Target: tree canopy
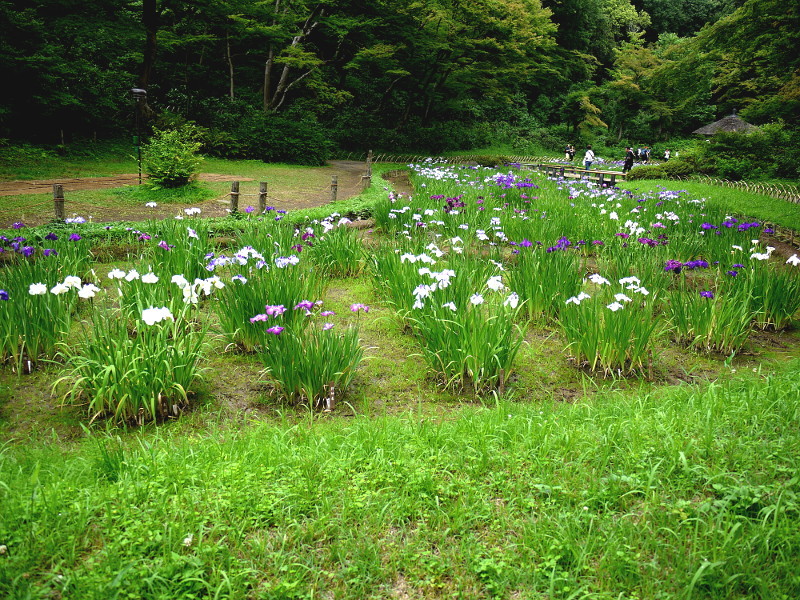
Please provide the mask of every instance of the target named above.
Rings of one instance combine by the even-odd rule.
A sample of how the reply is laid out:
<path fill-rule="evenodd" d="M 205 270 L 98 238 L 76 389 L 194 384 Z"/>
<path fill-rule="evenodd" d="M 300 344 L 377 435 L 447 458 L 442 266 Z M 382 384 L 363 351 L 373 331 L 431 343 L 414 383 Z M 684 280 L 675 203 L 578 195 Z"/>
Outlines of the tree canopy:
<path fill-rule="evenodd" d="M 208 144 L 232 155 L 245 155 L 260 145 L 251 138 L 267 128 L 309 142 L 312 127 L 325 131 L 318 143 L 360 148 L 379 140 L 396 147 L 444 148 L 476 144 L 502 126 L 535 127 L 561 125 L 571 132 L 601 131 L 617 141 L 632 136 L 662 137 L 687 132 L 735 108 L 755 124 L 800 117 L 800 27 L 797 4 L 770 0 L 380 0 L 366 3 L 347 0 L 100 0 L 90 3 L 73 0 L 0 0 L 0 75 L 6 83 L 0 99 L 0 137 L 49 142 L 88 136 L 114 136 L 131 130 L 134 108 L 131 87 L 147 89 L 147 101 L 138 106 L 147 122 L 193 121 L 207 132 Z"/>

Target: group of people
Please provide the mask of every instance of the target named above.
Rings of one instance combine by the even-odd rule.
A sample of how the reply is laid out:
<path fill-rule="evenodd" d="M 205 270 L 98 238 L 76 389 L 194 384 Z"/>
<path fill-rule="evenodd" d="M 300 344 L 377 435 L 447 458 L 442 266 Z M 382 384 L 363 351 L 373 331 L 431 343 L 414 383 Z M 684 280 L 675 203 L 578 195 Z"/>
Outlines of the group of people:
<path fill-rule="evenodd" d="M 628 173 L 632 168 L 635 161 L 645 164 L 649 164 L 651 157 L 651 149 L 646 146 L 634 150 L 632 147 L 626 147 L 626 152 L 623 167 L 623 173 Z M 596 157 L 591 145 L 587 145 L 583 160 L 584 168 L 588 170 L 591 169 Z M 576 152 L 575 147 L 571 144 L 566 146 L 565 153 L 565 159 L 570 162 L 573 162 Z M 663 159 L 666 163 L 671 157 L 671 150 L 665 150 Z"/>
<path fill-rule="evenodd" d="M 591 145 L 587 145 L 586 150 L 583 161 L 585 170 L 591 169 L 592 164 L 596 158 Z M 565 155 L 565 159 L 570 162 L 573 161 L 576 153 L 576 149 L 572 144 L 566 146 Z"/>

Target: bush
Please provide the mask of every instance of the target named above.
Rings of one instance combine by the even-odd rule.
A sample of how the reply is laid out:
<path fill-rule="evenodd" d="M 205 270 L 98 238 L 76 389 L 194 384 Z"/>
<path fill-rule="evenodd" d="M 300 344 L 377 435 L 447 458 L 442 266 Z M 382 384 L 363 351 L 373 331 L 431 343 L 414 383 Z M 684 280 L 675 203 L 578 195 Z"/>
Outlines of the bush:
<path fill-rule="evenodd" d="M 762 125 L 759 130 L 747 134 L 727 133 L 716 134 L 698 150 L 702 158 L 713 164 L 714 174 L 729 179 L 760 179 L 780 177 L 794 180 L 800 175 L 795 157 L 800 149 L 800 132 L 787 127 L 781 123 Z"/>
<path fill-rule="evenodd" d="M 528 154 L 533 155 L 541 153 L 542 150 L 563 154 L 565 148 L 568 142 L 568 138 L 565 131 L 561 131 L 557 128 L 549 128 L 539 127 L 531 130 L 520 130 L 513 142 L 513 149 L 522 154 Z"/>
<path fill-rule="evenodd" d="M 690 176 L 694 174 L 706 174 L 714 171 L 710 169 L 707 161 L 699 160 L 696 156 L 687 155 L 686 158 L 674 159 L 660 164 L 639 166 L 632 169 L 628 175 L 628 180 L 663 179 L 674 179 Z"/>
<path fill-rule="evenodd" d="M 257 159 L 266 162 L 282 162 L 307 165 L 323 165 L 330 154 L 331 143 L 326 136 L 325 129 L 312 118 L 305 118 L 297 120 L 281 115 L 269 114 L 253 110 L 243 116 L 231 131 L 212 130 L 208 136 L 208 148 L 217 155 L 227 158 Z"/>
<path fill-rule="evenodd" d="M 190 125 L 185 125 L 176 129 L 170 130 L 154 130 L 154 134 L 142 149 L 144 170 L 148 173 L 150 180 L 160 187 L 173 188 L 186 185 L 197 176 L 202 159 L 198 154 L 201 144 L 197 139 L 197 133 L 194 127 Z"/>
<path fill-rule="evenodd" d="M 688 161 L 677 159 L 673 159 L 660 165 L 665 174 L 668 178 L 676 178 L 689 176 L 697 172 L 696 164 L 694 164 Z"/>

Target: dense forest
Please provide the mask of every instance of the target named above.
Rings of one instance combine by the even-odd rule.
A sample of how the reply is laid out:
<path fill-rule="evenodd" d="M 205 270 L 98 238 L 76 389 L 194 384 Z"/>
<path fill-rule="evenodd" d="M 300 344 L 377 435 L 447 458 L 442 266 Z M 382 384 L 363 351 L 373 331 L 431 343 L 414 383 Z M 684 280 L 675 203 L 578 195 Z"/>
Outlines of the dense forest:
<path fill-rule="evenodd" d="M 383 149 L 432 151 L 478 147 L 500 139 L 524 151 L 527 143 L 559 150 L 565 140 L 608 145 L 654 143 L 680 136 L 736 110 L 749 122 L 791 132 L 800 119 L 800 10 L 797 3 L 778 0 L 387 0 L 271 0 L 267 2 L 245 0 L 0 0 L 0 139 L 61 144 L 80 139 L 102 139 L 130 135 L 137 112 L 144 126 L 166 128 L 189 122 L 196 126 L 207 152 L 223 156 L 270 159 L 323 158 L 331 149 Z M 132 88 L 146 89 L 146 98 L 133 100 Z"/>

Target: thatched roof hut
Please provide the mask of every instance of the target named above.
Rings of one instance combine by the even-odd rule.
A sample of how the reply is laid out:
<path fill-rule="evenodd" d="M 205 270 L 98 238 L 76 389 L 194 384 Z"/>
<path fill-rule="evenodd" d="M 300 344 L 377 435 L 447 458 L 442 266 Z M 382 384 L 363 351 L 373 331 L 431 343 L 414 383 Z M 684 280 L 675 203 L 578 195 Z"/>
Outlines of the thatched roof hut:
<path fill-rule="evenodd" d="M 732 114 L 706 126 L 697 129 L 692 133 L 698 135 L 710 136 L 720 132 L 731 133 L 748 133 L 758 129 L 758 127 L 748 123 L 738 116 L 734 110 Z"/>

